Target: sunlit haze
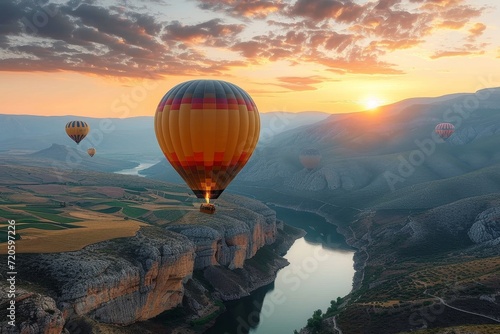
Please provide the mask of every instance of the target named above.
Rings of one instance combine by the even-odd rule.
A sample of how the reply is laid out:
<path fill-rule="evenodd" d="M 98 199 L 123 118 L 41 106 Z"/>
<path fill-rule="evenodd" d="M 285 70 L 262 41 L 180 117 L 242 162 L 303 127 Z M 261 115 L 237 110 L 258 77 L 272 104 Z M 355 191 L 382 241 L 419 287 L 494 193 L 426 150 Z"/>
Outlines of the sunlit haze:
<path fill-rule="evenodd" d="M 499 78 L 492 77 L 493 69 L 500 69 L 499 4 L 492 0 L 445 0 L 315 1 L 304 0 L 248 1 L 228 1 L 197 0 L 164 2 L 148 1 L 137 3 L 117 1 L 83 2 L 56 1 L 46 6 L 37 1 L 0 3 L 0 12 L 11 14 L 0 21 L 0 88 L 2 95 L 0 113 L 44 115 L 81 115 L 97 117 L 126 117 L 153 114 L 158 101 L 172 87 L 182 81 L 201 78 L 226 80 L 238 85 L 251 94 L 261 112 L 280 110 L 294 112 L 311 110 L 335 113 L 361 111 L 415 96 L 436 96 L 459 92 L 473 92 L 483 87 L 499 85 Z"/>

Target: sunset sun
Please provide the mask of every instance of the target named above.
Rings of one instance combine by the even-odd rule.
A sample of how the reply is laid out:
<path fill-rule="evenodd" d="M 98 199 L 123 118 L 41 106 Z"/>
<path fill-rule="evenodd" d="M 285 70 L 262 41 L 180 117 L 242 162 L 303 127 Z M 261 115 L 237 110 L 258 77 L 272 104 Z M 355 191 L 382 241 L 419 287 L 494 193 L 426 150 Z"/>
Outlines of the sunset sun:
<path fill-rule="evenodd" d="M 382 106 L 382 101 L 379 99 L 375 97 L 372 97 L 365 99 L 363 102 L 364 107 L 368 110 L 372 110 L 378 108 L 381 104 Z"/>

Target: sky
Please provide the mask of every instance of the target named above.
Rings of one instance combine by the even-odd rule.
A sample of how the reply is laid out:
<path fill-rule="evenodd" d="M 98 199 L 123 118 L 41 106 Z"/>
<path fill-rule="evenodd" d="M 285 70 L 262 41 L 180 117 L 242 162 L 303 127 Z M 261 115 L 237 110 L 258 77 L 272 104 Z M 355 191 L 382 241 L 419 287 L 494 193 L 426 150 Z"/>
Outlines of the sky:
<path fill-rule="evenodd" d="M 413 97 L 429 97 L 461 92 L 474 92 L 478 89 L 500 85 L 500 6 L 497 0 L 190 0 L 183 1 L 78 0 L 0 0 L 0 114 L 73 115 L 99 117 L 153 116 L 157 105 L 163 95 L 178 83 L 195 79 L 222 79 L 238 85 L 252 96 L 260 112 L 281 111 L 318 111 L 337 113 L 361 111 Z"/>

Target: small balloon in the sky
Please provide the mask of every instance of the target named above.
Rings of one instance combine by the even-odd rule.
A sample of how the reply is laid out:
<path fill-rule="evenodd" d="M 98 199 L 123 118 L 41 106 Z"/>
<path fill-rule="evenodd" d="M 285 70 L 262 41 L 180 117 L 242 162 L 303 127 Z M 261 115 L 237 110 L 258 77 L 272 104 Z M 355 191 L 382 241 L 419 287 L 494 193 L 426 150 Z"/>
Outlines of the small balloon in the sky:
<path fill-rule="evenodd" d="M 455 129 L 454 125 L 450 123 L 440 123 L 435 127 L 435 131 L 441 138 L 445 140 L 447 139 L 454 133 Z"/>
<path fill-rule="evenodd" d="M 95 154 L 96 153 L 96 149 L 92 147 L 88 149 L 87 148 L 87 152 L 90 157 L 93 157 Z"/>
<path fill-rule="evenodd" d="M 68 136 L 78 144 L 80 143 L 80 141 L 84 139 L 90 130 L 90 128 L 86 122 L 82 121 L 71 121 L 66 124 L 65 129 Z"/>
<path fill-rule="evenodd" d="M 321 156 L 320 152 L 316 149 L 312 148 L 306 148 L 301 151 L 300 154 L 299 158 L 302 165 L 307 169 L 311 171 L 312 170 L 316 168 L 319 164 L 321 160 Z"/>

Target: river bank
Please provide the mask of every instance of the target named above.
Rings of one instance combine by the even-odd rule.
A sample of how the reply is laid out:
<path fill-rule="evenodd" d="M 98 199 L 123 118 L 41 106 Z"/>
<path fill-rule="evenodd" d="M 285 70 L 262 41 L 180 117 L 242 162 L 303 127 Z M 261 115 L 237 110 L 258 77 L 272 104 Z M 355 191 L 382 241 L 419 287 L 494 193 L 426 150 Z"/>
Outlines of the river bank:
<path fill-rule="evenodd" d="M 301 238 L 296 240 L 284 257 L 290 264 L 279 271 L 274 282 L 249 296 L 227 305 L 227 311 L 219 317 L 213 327 L 204 334 L 237 333 L 268 334 L 266 333 L 285 334 L 290 333 L 303 327 L 315 309 L 329 307 L 330 301 L 350 293 L 353 273 L 352 258 L 354 251 L 345 242 L 343 236 L 335 232 L 335 228 L 321 217 L 311 213 L 293 211 L 293 210 L 270 206 L 276 213 L 278 218 L 291 226 L 305 230 L 307 234 Z"/>

